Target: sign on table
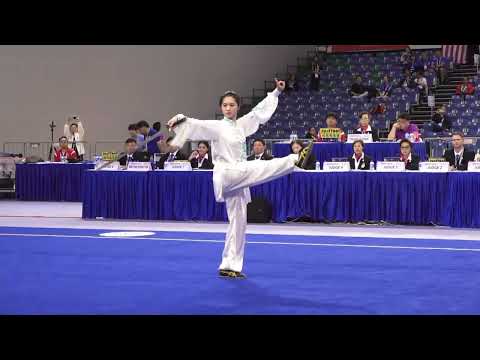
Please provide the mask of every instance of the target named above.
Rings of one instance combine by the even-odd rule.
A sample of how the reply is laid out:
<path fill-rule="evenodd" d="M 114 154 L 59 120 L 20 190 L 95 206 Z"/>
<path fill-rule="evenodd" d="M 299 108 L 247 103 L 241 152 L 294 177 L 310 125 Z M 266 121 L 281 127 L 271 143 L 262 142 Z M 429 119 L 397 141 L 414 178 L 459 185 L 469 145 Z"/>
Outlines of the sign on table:
<path fill-rule="evenodd" d="M 172 162 L 165 162 L 164 165 L 164 170 L 169 171 L 192 171 L 192 169 L 191 165 L 189 161 L 174 161 Z"/>
<path fill-rule="evenodd" d="M 369 143 L 373 142 L 372 134 L 348 134 L 347 141 L 347 143 L 353 143 L 354 141 L 361 140 L 365 143 Z"/>
<path fill-rule="evenodd" d="M 382 172 L 398 172 L 405 171 L 405 163 L 402 161 L 378 161 L 377 163 L 376 170 Z"/>
<path fill-rule="evenodd" d="M 349 162 L 324 162 L 323 165 L 323 171 L 332 172 L 339 172 L 350 171 L 350 166 Z"/>
<path fill-rule="evenodd" d="M 151 163 L 149 162 L 137 162 L 131 161 L 133 162 L 129 162 L 127 167 L 127 171 L 150 171 L 152 170 Z"/>
<path fill-rule="evenodd" d="M 449 163 L 444 161 L 441 162 L 437 161 L 433 162 L 429 161 L 430 162 L 420 162 L 419 165 L 419 171 L 426 172 L 448 172 L 449 170 Z"/>
<path fill-rule="evenodd" d="M 112 162 L 102 168 L 101 167 L 107 163 L 109 162 L 107 161 L 102 160 L 98 162 L 97 161 L 95 168 L 95 170 L 98 170 L 100 167 L 100 171 L 116 171 L 120 170 L 120 163 L 117 161 Z"/>
<path fill-rule="evenodd" d="M 480 172 L 480 162 L 478 161 L 471 161 L 468 164 L 468 168 L 466 169 L 470 172 Z"/>

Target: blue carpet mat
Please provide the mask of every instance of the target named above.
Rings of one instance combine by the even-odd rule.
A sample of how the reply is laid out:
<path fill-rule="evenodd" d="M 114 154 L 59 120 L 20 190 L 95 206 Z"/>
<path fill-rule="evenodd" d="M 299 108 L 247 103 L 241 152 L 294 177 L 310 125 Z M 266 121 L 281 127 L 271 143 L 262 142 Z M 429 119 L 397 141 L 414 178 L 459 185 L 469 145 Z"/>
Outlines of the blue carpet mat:
<path fill-rule="evenodd" d="M 245 264 L 246 280 L 221 279 L 216 274 L 223 246 L 224 233 L 158 232 L 145 238 L 105 238 L 98 235 L 113 230 L 55 229 L 0 227 L 0 314 L 480 314 L 480 276 L 480 242 L 459 240 L 366 238 L 276 235 L 248 235 Z"/>

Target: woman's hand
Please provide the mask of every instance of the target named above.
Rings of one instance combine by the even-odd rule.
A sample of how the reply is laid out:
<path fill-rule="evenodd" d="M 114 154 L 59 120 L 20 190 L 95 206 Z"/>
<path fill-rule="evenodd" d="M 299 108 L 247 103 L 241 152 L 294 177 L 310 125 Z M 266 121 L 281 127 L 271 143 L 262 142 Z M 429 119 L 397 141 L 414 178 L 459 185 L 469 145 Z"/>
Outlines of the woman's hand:
<path fill-rule="evenodd" d="M 281 80 L 279 80 L 275 78 L 276 86 L 277 90 L 281 91 L 281 92 L 285 90 L 285 81 Z"/>
<path fill-rule="evenodd" d="M 198 156 L 198 153 L 195 149 L 191 154 L 188 160 L 190 161 Z"/>

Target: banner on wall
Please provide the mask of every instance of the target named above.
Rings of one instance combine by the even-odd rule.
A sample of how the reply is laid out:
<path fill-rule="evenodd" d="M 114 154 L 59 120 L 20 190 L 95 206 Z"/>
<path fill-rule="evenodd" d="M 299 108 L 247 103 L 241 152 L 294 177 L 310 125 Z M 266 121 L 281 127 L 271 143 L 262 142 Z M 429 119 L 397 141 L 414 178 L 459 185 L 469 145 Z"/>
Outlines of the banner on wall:
<path fill-rule="evenodd" d="M 403 50 L 410 45 L 332 45 L 332 53 L 351 52 L 374 51 L 384 51 Z"/>

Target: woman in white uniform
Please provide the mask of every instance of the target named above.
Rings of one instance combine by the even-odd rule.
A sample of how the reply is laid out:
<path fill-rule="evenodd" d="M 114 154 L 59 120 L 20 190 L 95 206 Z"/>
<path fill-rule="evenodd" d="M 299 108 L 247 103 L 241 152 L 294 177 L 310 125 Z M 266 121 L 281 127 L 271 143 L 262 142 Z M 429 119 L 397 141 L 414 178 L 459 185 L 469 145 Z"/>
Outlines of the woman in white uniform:
<path fill-rule="evenodd" d="M 77 116 L 73 116 L 68 118 L 66 123 L 64 126 L 64 136 L 67 136 L 68 142 L 72 144 L 72 148 L 77 152 L 77 156 L 80 161 L 85 160 L 83 159 L 85 152 L 85 150 L 83 142 L 84 141 L 85 131 L 82 123 Z"/>
<path fill-rule="evenodd" d="M 215 197 L 217 202 L 226 202 L 229 224 L 226 235 L 226 240 L 219 271 L 221 277 L 246 278 L 242 272 L 244 256 L 245 236 L 247 221 L 247 204 L 251 201 L 249 187 L 270 181 L 290 173 L 294 171 L 295 166 L 302 168 L 310 155 L 313 145 L 313 141 L 299 154 L 291 154 L 286 157 L 274 159 L 267 162 L 246 161 L 246 137 L 255 133 L 258 129 L 260 124 L 265 124 L 271 117 L 275 111 L 278 104 L 278 97 L 285 88 L 285 82 L 276 80 L 276 89 L 268 94 L 253 110 L 241 118 L 237 119 L 240 98 L 236 93 L 229 91 L 222 96 L 219 103 L 224 116 L 223 120 L 199 120 L 187 117 L 182 114 L 177 115 L 168 121 L 169 129 L 175 129 L 176 136 L 170 143 L 170 147 L 177 148 L 182 147 L 187 140 L 211 140 L 211 151 L 215 166 L 213 170 L 213 180 Z"/>

